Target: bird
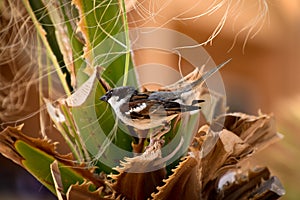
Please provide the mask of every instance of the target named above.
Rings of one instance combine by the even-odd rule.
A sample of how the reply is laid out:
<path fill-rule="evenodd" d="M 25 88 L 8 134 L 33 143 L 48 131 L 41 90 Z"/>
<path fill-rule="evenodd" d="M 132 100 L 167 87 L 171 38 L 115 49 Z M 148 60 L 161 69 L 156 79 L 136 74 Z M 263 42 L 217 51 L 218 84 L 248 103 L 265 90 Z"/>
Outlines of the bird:
<path fill-rule="evenodd" d="M 191 105 L 185 104 L 185 96 L 225 65 L 232 59 L 230 59 L 210 70 L 193 82 L 178 89 L 170 91 L 149 91 L 139 92 L 135 87 L 129 86 L 120 86 L 107 91 L 100 99 L 100 100 L 108 103 L 113 109 L 118 119 L 120 119 L 124 124 L 139 130 L 146 130 L 162 126 L 167 126 L 170 122 L 170 121 L 181 113 L 193 111 L 201 109 L 199 104 L 205 101 L 196 99 L 192 101 Z"/>

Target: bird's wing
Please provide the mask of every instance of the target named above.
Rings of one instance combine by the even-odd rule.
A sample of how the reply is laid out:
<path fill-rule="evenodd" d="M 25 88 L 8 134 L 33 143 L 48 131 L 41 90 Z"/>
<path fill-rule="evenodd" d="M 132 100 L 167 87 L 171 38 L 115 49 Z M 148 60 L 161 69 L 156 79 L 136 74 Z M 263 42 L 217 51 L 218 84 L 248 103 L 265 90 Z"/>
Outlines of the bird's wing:
<path fill-rule="evenodd" d="M 148 100 L 155 101 L 168 102 L 177 101 L 175 100 L 180 99 L 180 96 L 181 94 L 175 91 L 171 92 L 173 91 L 156 91 L 158 92 L 154 92 L 149 95 Z"/>
<path fill-rule="evenodd" d="M 162 118 L 173 115 L 176 115 L 180 113 L 185 112 L 196 110 L 199 110 L 200 108 L 199 106 L 191 105 L 184 105 L 177 102 L 171 101 L 165 101 L 155 100 L 143 99 L 142 96 L 138 96 L 140 97 L 135 97 L 134 100 L 129 101 L 129 102 L 122 105 L 120 109 L 122 110 L 120 111 L 126 114 L 126 115 L 132 119 L 139 119 Z"/>

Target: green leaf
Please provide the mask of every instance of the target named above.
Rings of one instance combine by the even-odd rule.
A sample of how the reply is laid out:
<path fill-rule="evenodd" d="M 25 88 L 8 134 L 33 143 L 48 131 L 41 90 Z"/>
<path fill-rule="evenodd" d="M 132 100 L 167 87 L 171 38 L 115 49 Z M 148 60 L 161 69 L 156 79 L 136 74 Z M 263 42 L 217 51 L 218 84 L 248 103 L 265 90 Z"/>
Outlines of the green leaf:
<path fill-rule="evenodd" d="M 80 21 L 78 25 L 79 29 L 83 34 L 85 42 L 84 58 L 89 65 L 85 68 L 81 68 L 78 72 L 77 77 L 78 86 L 80 86 L 89 78 L 85 73 L 87 68 L 94 68 L 98 66 L 102 67 L 104 72 L 101 75 L 112 87 L 125 84 L 137 86 L 136 76 L 134 72 L 130 54 L 130 48 L 127 23 L 126 18 L 126 13 L 121 11 L 121 5 L 118 0 L 106 1 L 92 1 L 74 0 L 74 3 L 77 7 L 79 11 Z M 78 129 L 88 151 L 93 156 L 92 164 L 98 162 L 99 170 L 102 171 L 111 172 L 113 167 L 117 166 L 124 156 L 131 156 L 132 149 L 131 144 L 132 140 L 130 135 L 127 134 L 126 128 L 122 130 L 118 127 L 118 123 L 107 104 L 99 101 L 99 98 L 106 92 L 101 85 L 95 82 L 92 90 L 85 102 L 79 107 L 72 108 L 72 113 Z"/>
<path fill-rule="evenodd" d="M 76 73 L 80 68 L 84 66 L 84 61 L 82 57 L 83 53 L 83 41 L 80 40 L 80 35 L 76 31 L 76 24 L 79 16 L 76 8 L 71 3 L 71 1 L 66 1 L 62 2 L 62 0 L 58 2 L 47 0 L 42 0 L 44 6 L 45 5 L 44 9 L 48 14 L 47 16 L 51 22 L 50 27 L 53 27 L 55 35 L 53 36 L 59 48 L 59 52 L 63 55 L 60 56 L 64 69 L 68 71 L 71 76 L 71 83 L 74 88 L 76 84 Z"/>
<path fill-rule="evenodd" d="M 63 72 L 68 74 L 68 72 L 63 68 L 62 56 L 59 50 L 56 38 L 55 37 L 53 26 L 51 21 L 44 6 L 40 0 L 35 1 L 23 0 L 23 3 L 31 19 L 35 26 L 36 31 L 41 39 L 42 42 L 46 50 L 48 58 L 50 59 L 52 63 L 55 68 L 65 92 L 68 96 L 70 93 L 70 83 L 65 79 L 69 77 L 68 76 L 66 77 L 63 73 Z"/>
<path fill-rule="evenodd" d="M 100 0 L 92 1 L 74 0 L 74 4 L 79 8 L 80 18 L 79 28 L 84 35 L 86 44 L 84 56 L 86 60 L 92 67 L 96 66 L 100 66 L 106 69 L 103 76 L 112 86 L 119 85 L 132 85 L 136 86 L 135 74 L 130 77 L 128 82 L 123 79 L 127 80 L 129 70 L 133 68 L 133 64 L 130 55 L 130 48 L 128 30 L 125 8 L 121 9 L 123 4 L 118 0 Z"/>
<path fill-rule="evenodd" d="M 29 171 L 32 174 L 44 185 L 51 191 L 54 192 L 52 176 L 51 178 L 50 173 L 50 165 L 55 161 L 54 157 L 36 148 L 31 146 L 23 141 L 19 140 L 15 142 L 15 147 L 17 151 L 23 159 L 22 163 L 23 167 Z M 75 172 L 72 168 L 61 163 L 59 165 L 63 182 L 64 190 L 66 192 L 69 186 L 78 182 L 83 182 L 84 178 L 79 174 Z"/>
<path fill-rule="evenodd" d="M 0 153 L 9 158 L 27 170 L 52 192 L 55 194 L 55 189 L 53 179 L 52 180 L 50 165 L 56 161 L 58 166 L 61 178 L 63 188 L 63 193 L 66 193 L 69 187 L 74 184 L 78 183 L 82 183 L 85 181 L 90 181 L 93 189 L 95 189 L 99 187 L 106 186 L 103 180 L 95 178 L 92 172 L 88 170 L 85 166 L 81 165 L 75 165 L 72 156 L 68 155 L 62 155 L 58 154 L 55 150 L 55 144 L 47 140 L 32 138 L 25 135 L 21 132 L 21 127 L 8 127 L 0 133 Z"/>
<path fill-rule="evenodd" d="M 61 64 L 61 62 L 65 63 L 72 77 L 76 76 L 76 84 L 72 82 L 72 86 L 80 87 L 89 77 L 89 69 L 99 66 L 103 67 L 102 76 L 113 87 L 117 85 L 130 85 L 137 86 L 136 76 L 133 69 L 133 65 L 130 54 L 130 48 L 127 21 L 124 2 L 120 3 L 118 0 L 108 1 L 92 1 L 74 0 L 73 3 L 78 9 L 74 19 L 68 15 L 68 10 L 72 9 L 69 1 L 61 1 L 57 4 L 47 0 L 43 0 L 36 2 L 32 1 L 28 9 L 32 12 L 38 10 L 33 17 L 37 16 L 36 25 L 46 24 L 50 26 L 47 31 L 47 39 L 44 34 L 43 44 L 49 47 L 49 51 L 54 52 L 59 51 L 62 55 L 54 54 Z M 91 165 L 98 161 L 99 171 L 111 172 L 112 168 L 118 165 L 120 160 L 127 156 L 131 156 L 132 147 L 131 146 L 132 138 L 127 133 L 126 127 L 121 130 L 118 126 L 118 122 L 106 104 L 102 103 L 98 100 L 105 92 L 102 86 L 95 82 L 87 99 L 81 106 L 72 108 L 71 111 L 75 125 L 70 128 L 77 130 L 84 144 L 77 147 L 86 149 L 76 151 L 76 140 L 70 136 L 66 140 L 75 154 L 76 158 L 82 158 L 82 152 L 88 151 L 92 156 Z M 85 48 L 83 53 L 83 46 L 78 38 L 74 37 L 79 29 L 82 34 Z M 59 48 L 54 49 L 50 44 L 52 37 Z M 64 131 L 66 136 L 70 135 L 67 127 L 63 126 L 60 130 Z M 76 22 L 76 19 L 80 21 L 75 26 L 70 22 Z M 62 83 L 64 80 L 64 76 L 60 75 Z M 72 56 L 72 62 L 70 62 L 70 53 Z M 64 45 L 66 39 L 68 44 Z M 88 158 L 86 161 L 91 162 Z"/>

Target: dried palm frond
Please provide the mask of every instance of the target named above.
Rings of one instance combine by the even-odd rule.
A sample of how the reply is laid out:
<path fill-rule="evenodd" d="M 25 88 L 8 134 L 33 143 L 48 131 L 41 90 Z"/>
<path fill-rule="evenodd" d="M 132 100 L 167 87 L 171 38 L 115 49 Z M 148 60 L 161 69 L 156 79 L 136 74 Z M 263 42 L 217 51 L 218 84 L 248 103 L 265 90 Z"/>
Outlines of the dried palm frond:
<path fill-rule="evenodd" d="M 251 156 L 258 151 L 280 138 L 280 135 L 275 130 L 273 117 L 268 115 L 251 116 L 239 113 L 224 115 L 225 121 L 225 128 L 216 133 L 208 124 L 201 127 L 192 142 L 187 156 L 184 157 L 176 168 L 172 169 L 172 174 L 164 178 L 163 184 L 159 185 L 159 179 L 153 182 L 153 177 L 164 177 L 163 169 L 154 172 L 141 174 L 127 171 L 132 167 L 143 167 L 156 163 L 159 157 L 153 158 L 154 152 L 149 157 L 151 161 L 146 161 L 141 157 L 137 157 L 133 159 L 126 159 L 121 168 L 115 168 L 120 174 L 113 177 L 116 192 L 123 195 L 129 199 L 146 199 L 145 197 L 149 192 L 144 192 L 152 189 L 151 198 L 156 199 L 257 199 L 269 197 L 278 198 L 284 194 L 285 192 L 277 177 L 271 176 L 269 170 L 266 168 L 245 169 L 243 161 Z M 160 151 L 156 147 L 155 152 Z M 146 187 L 150 183 L 152 187 Z M 156 189 L 152 186 L 158 186 Z M 145 163 L 145 165 L 138 164 Z"/>

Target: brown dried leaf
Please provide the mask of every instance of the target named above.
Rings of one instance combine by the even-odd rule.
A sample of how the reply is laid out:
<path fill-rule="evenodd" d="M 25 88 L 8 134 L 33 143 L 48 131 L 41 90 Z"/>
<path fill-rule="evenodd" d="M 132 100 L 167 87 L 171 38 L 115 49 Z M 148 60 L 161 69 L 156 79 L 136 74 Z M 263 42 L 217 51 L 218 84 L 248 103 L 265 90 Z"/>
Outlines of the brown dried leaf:
<path fill-rule="evenodd" d="M 107 196 L 103 196 L 103 187 L 98 188 L 96 191 L 91 191 L 90 188 L 94 185 L 90 182 L 85 182 L 81 184 L 77 184 L 70 186 L 70 187 L 67 192 L 66 196 L 67 200 L 80 200 L 84 199 L 95 200 L 108 200 L 119 199 L 121 198 L 117 198 L 113 195 Z"/>
<path fill-rule="evenodd" d="M 96 77 L 97 71 L 96 69 L 93 69 L 93 71 L 89 78 L 70 96 L 65 99 L 66 102 L 69 107 L 77 107 L 82 105 L 86 100 L 90 94 L 94 86 Z"/>
<path fill-rule="evenodd" d="M 223 130 L 219 135 L 220 136 L 213 149 L 211 149 L 209 153 L 203 158 L 201 160 L 200 168 L 202 177 L 201 178 L 203 190 L 205 190 L 206 186 L 210 181 L 214 180 L 221 175 L 230 168 L 234 168 L 240 158 L 248 155 L 246 152 L 251 153 L 248 151 L 249 145 L 245 144 L 241 139 L 231 132 L 227 130 Z"/>
<path fill-rule="evenodd" d="M 187 75 L 183 77 L 183 78 L 172 84 L 161 88 L 160 90 L 164 91 L 165 90 L 176 90 L 181 89 L 187 86 L 188 86 L 194 81 L 198 79 L 203 75 L 204 67 L 203 65 L 201 68 L 202 69 L 196 68 L 191 72 Z M 201 85 L 204 85 L 202 84 L 198 86 L 201 88 Z"/>
<path fill-rule="evenodd" d="M 202 177 L 203 189 L 205 188 L 209 181 L 213 180 L 217 177 L 223 174 L 229 168 L 234 168 L 237 163 L 241 160 L 245 158 L 255 152 L 272 143 L 280 138 L 276 131 L 273 117 L 268 115 L 250 116 L 245 114 L 237 113 L 233 113 L 220 117 L 217 123 L 220 123 L 220 121 L 224 121 L 224 129 L 220 131 L 219 135 L 219 139 L 216 144 L 211 150 L 201 161 L 202 174 L 206 176 Z M 207 133 L 208 136 L 212 133 Z"/>
<path fill-rule="evenodd" d="M 5 157 L 9 158 L 17 164 L 22 166 L 22 161 L 23 159 L 20 154 L 16 150 L 14 145 L 17 140 L 20 140 L 25 142 L 51 155 L 57 155 L 57 157 L 61 160 L 73 160 L 73 159 L 72 155 L 61 155 L 56 153 L 56 143 L 51 142 L 50 140 L 37 138 L 33 138 L 29 137 L 22 133 L 21 129 L 22 129 L 23 125 L 19 125 L 21 126 L 13 127 L 8 127 L 0 133 L 0 151 Z"/>
<path fill-rule="evenodd" d="M 165 185 L 157 188 L 158 192 L 151 195 L 154 200 L 166 200 L 170 199 L 174 200 L 178 199 L 200 199 L 200 183 L 197 159 L 191 156 L 186 156 L 176 169 L 172 170 L 174 172 L 168 179 L 164 180 Z"/>
<path fill-rule="evenodd" d="M 251 193 L 250 198 L 252 198 L 254 200 L 258 200 L 273 199 L 277 199 L 284 195 L 285 193 L 285 191 L 280 181 L 276 176 L 272 176 L 271 178 L 264 182 L 261 186 Z"/>
<path fill-rule="evenodd" d="M 233 113 L 221 117 L 217 123 L 225 122 L 224 129 L 212 129 L 207 125 L 202 126 L 194 138 L 189 148 L 190 154 L 173 171 L 174 173 L 165 180 L 165 185 L 158 188 L 159 192 L 151 195 L 155 199 L 174 199 L 178 198 L 183 199 L 223 199 L 228 197 L 238 199 L 247 199 L 251 192 L 255 191 L 262 183 L 262 178 L 267 181 L 270 177 L 270 172 L 265 170 L 259 171 L 251 171 L 246 175 L 241 175 L 233 180 L 239 187 L 232 187 L 231 190 L 225 189 L 220 191 L 217 187 L 220 183 L 221 178 L 228 173 L 234 171 L 241 166 L 240 161 L 250 156 L 254 153 L 272 143 L 281 137 L 276 133 L 274 121 L 273 117 L 268 115 L 251 116 L 238 113 Z M 282 188 L 279 183 L 275 183 L 278 189 L 271 190 L 270 187 L 263 187 L 266 195 L 277 193 L 279 196 L 283 195 Z M 242 184 L 244 188 L 239 188 Z M 256 192 L 255 194 L 262 193 Z"/>
<path fill-rule="evenodd" d="M 282 188 L 280 181 L 276 178 L 270 176 L 270 171 L 265 167 L 261 168 L 257 168 L 249 170 L 245 173 L 240 172 L 239 170 L 235 170 L 230 173 L 234 173 L 234 179 L 226 181 L 221 187 L 219 184 L 219 191 L 215 190 L 211 192 L 207 198 L 212 199 L 234 200 L 235 199 L 268 199 L 272 197 L 271 199 L 276 199 L 284 194 L 283 186 Z M 226 176 L 225 174 L 222 178 Z"/>
<path fill-rule="evenodd" d="M 232 113 L 224 116 L 220 117 L 218 121 L 224 121 L 224 128 L 234 133 L 247 143 L 254 146 L 258 149 L 262 149 L 266 146 L 280 139 L 282 137 L 277 133 L 275 124 L 275 120 L 273 115 L 268 115 L 259 113 L 259 116 L 252 116 L 241 113 Z"/>
<path fill-rule="evenodd" d="M 120 173 L 117 175 L 111 175 L 111 176 L 115 182 L 112 187 L 115 191 L 128 199 L 136 199 L 136 200 L 149 198 L 152 192 L 156 191 L 156 187 L 163 184 L 162 180 L 166 177 L 166 172 L 163 164 L 164 164 L 161 160 L 161 141 L 157 141 L 152 145 L 148 146 L 146 150 L 142 155 L 131 158 L 125 158 L 125 162 L 121 162 L 121 167 L 114 168 Z"/>

